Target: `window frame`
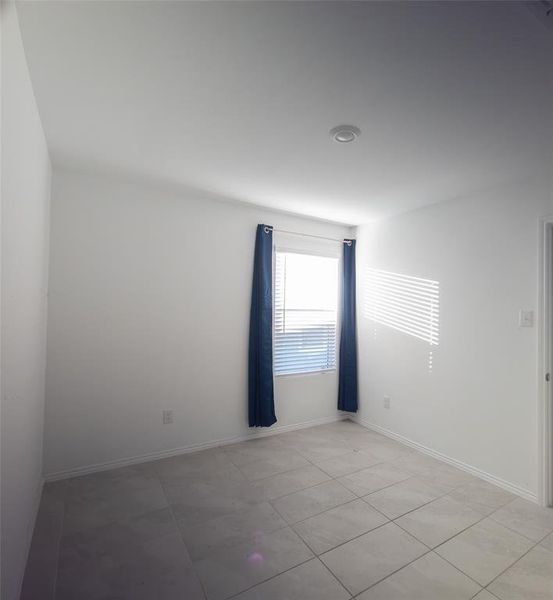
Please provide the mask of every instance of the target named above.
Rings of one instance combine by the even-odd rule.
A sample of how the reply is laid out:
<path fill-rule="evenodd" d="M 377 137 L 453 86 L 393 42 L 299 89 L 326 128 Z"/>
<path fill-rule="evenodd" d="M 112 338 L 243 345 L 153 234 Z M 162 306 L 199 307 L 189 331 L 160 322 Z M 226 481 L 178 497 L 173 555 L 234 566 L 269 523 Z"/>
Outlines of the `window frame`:
<path fill-rule="evenodd" d="M 272 281 L 273 292 L 272 313 L 272 321 L 273 377 L 278 378 L 290 378 L 329 374 L 333 372 L 337 372 L 339 363 L 339 343 L 341 327 L 341 302 L 342 280 L 342 261 L 343 245 L 340 246 L 339 252 L 335 253 L 321 249 L 298 248 L 284 244 L 278 244 L 273 243 L 272 264 L 273 268 Z M 285 253 L 300 254 L 324 258 L 331 258 L 337 260 L 337 276 L 338 280 L 337 291 L 337 297 L 335 346 L 335 351 L 336 359 L 334 367 L 326 368 L 319 368 L 303 372 L 276 373 L 275 368 L 275 345 L 276 341 L 275 314 L 276 268 L 277 253 Z"/>

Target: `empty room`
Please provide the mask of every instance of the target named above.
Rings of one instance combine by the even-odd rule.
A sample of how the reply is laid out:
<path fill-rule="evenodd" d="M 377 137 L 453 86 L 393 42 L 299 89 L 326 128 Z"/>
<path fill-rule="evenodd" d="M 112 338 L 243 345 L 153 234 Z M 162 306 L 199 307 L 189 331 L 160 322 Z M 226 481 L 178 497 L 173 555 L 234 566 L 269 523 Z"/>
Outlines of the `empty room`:
<path fill-rule="evenodd" d="M 553 600 L 553 67 L 553 1 L 511 1 L 1 0 L 1 16 L 0 600 Z"/>

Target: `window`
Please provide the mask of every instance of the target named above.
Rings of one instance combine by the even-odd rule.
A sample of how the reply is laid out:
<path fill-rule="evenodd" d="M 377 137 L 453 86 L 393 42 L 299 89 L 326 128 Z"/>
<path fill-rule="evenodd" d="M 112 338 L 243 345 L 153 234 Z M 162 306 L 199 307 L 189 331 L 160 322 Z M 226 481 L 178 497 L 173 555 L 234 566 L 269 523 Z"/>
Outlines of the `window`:
<path fill-rule="evenodd" d="M 274 317 L 274 371 L 276 375 L 305 373 L 335 369 L 336 364 L 337 311 L 338 299 L 338 258 L 276 250 Z"/>

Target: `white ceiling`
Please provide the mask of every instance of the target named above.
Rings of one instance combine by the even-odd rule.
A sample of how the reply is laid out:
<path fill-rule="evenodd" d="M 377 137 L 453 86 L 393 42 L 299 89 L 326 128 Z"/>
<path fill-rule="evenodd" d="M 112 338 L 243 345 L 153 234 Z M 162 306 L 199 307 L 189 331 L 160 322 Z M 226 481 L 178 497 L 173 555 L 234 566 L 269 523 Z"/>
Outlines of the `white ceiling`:
<path fill-rule="evenodd" d="M 551 158 L 553 104 L 551 32 L 522 4 L 513 2 L 58 2 L 19 2 L 20 23 L 37 101 L 54 164 L 106 169 L 229 198 L 353 224 L 459 196 L 525 176 Z M 358 125 L 363 133 L 356 143 L 343 146 L 329 140 L 328 129 L 342 123 Z"/>

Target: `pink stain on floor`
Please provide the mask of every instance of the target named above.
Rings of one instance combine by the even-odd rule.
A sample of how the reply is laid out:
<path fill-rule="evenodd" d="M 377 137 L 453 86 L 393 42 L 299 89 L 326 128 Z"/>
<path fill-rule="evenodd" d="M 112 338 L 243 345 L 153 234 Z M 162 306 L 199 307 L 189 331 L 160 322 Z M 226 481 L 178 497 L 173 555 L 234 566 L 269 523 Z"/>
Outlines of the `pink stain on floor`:
<path fill-rule="evenodd" d="M 252 552 L 248 557 L 248 562 L 255 565 L 259 565 L 263 563 L 264 562 L 264 558 L 262 554 L 258 552 Z"/>

